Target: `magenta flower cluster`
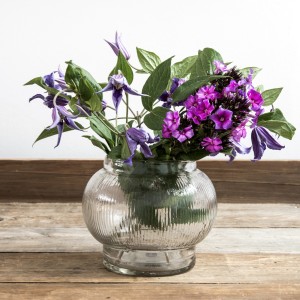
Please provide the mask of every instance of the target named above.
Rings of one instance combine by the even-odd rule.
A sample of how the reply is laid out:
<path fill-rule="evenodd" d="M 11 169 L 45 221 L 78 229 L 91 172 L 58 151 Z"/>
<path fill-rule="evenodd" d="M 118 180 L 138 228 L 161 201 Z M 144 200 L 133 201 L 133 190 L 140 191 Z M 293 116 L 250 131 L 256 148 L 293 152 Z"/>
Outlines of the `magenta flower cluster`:
<path fill-rule="evenodd" d="M 241 140 L 247 136 L 247 126 L 253 128 L 252 138 L 253 148 L 255 156 L 254 159 L 260 159 L 266 146 L 278 149 L 282 147 L 270 135 L 266 135 L 264 131 L 257 129 L 257 121 L 263 110 L 262 106 L 264 102 L 263 98 L 259 91 L 255 90 L 252 84 L 252 69 L 246 78 L 241 75 L 235 68 L 228 69 L 226 65 L 218 61 L 214 61 L 215 67 L 214 73 L 218 75 L 227 75 L 231 79 L 225 80 L 216 80 L 207 85 L 203 86 L 181 103 L 181 107 L 176 104 L 171 111 L 167 112 L 163 125 L 162 132 L 162 137 L 166 139 L 174 139 L 175 142 L 185 145 L 197 151 L 202 149 L 213 155 L 215 155 L 222 151 L 229 154 L 232 160 L 237 153 L 249 153 L 251 147 L 245 147 L 240 144 Z"/>

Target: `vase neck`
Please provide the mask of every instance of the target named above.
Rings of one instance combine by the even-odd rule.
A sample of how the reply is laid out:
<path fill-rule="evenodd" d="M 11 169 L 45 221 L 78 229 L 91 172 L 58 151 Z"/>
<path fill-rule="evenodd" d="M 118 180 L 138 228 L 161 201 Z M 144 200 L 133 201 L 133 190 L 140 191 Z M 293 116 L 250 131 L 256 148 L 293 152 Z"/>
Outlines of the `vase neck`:
<path fill-rule="evenodd" d="M 155 175 L 156 174 L 164 175 L 169 174 L 177 174 L 182 172 L 186 173 L 187 172 L 189 173 L 194 171 L 197 167 L 197 166 L 195 161 L 163 161 L 153 160 L 133 161 L 132 167 L 130 166 L 120 159 L 111 159 L 106 157 L 104 161 L 104 168 L 108 171 L 113 173 L 144 174 L 146 173 Z"/>

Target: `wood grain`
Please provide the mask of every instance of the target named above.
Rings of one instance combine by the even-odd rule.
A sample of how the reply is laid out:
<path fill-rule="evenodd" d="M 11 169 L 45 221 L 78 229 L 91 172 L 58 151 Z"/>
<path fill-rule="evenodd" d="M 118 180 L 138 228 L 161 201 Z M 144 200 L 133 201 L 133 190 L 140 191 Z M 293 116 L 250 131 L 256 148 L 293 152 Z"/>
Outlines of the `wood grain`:
<path fill-rule="evenodd" d="M 0 160 L 0 201 L 23 201 L 38 202 L 42 201 L 55 202 L 81 201 L 83 190 L 87 182 L 93 173 L 102 167 L 103 161 L 75 160 Z M 206 173 L 213 181 L 217 192 L 219 202 L 266 203 L 299 203 L 300 199 L 300 161 L 264 161 L 255 163 L 243 161 L 237 161 L 230 164 L 223 161 L 198 161 L 198 167 Z"/>
<path fill-rule="evenodd" d="M 8 202 L 6 203 L 0 203 L 0 228 L 40 228 L 63 228 L 86 228 L 85 224 L 83 220 L 81 203 L 76 202 L 66 203 L 33 203 Z M 218 206 L 218 212 L 214 226 L 216 228 L 300 228 L 300 204 L 285 204 L 283 203 L 273 204 L 235 203 L 220 203 Z"/>
<path fill-rule="evenodd" d="M 209 253 L 197 254 L 197 262 L 194 268 L 190 271 L 186 273 L 174 276 L 158 277 L 133 277 L 120 275 L 107 271 L 102 264 L 102 257 L 100 253 L 0 253 L 1 257 L 0 282 L 3 283 L 59 283 L 133 283 L 137 284 L 144 283 L 178 283 L 201 284 L 211 284 L 215 283 L 222 284 L 258 284 L 262 283 L 291 284 L 300 284 L 300 278 L 299 267 L 300 265 L 300 255 L 274 254 L 215 254 Z"/>
<path fill-rule="evenodd" d="M 53 284 L 30 284 L 0 284 L 0 298 L 3 300 L 10 300 L 21 299 L 25 300 L 42 299 L 52 299 L 93 300 L 97 299 L 102 300 L 139 300 L 143 299 L 148 300 L 164 300 L 168 299 L 177 300 L 189 299 L 194 300 L 234 300 L 238 299 L 277 300 L 298 300 L 300 297 L 300 284 L 237 284 L 207 284 L 203 285 L 179 284 L 129 284 L 61 284 L 57 283 Z"/>

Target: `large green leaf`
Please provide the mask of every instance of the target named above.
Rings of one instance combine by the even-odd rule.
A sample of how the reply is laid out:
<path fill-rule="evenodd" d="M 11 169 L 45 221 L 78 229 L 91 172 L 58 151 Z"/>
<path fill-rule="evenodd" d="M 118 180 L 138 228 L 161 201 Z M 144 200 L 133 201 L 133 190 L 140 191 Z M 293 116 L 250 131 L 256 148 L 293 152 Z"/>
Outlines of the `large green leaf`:
<path fill-rule="evenodd" d="M 210 81 L 223 77 L 225 77 L 221 75 L 215 75 L 211 76 L 200 76 L 189 80 L 184 83 L 178 87 L 175 91 L 172 96 L 173 100 L 173 102 L 176 102 L 184 100 L 190 95 L 194 93 L 197 89 L 204 85 L 208 84 Z"/>
<path fill-rule="evenodd" d="M 199 51 L 197 60 L 195 64 L 196 68 L 196 75 L 198 76 L 213 75 L 214 73 L 215 68 L 214 61 L 217 60 L 222 62 L 223 60 L 220 54 L 215 50 L 211 48 L 206 48 L 202 50 L 204 51 Z"/>
<path fill-rule="evenodd" d="M 93 136 L 83 135 L 85 136 L 81 136 L 88 139 L 92 142 L 93 145 L 99 148 L 108 154 L 109 153 L 109 149 L 108 149 L 107 145 L 102 142 L 95 137 Z"/>
<path fill-rule="evenodd" d="M 131 84 L 133 80 L 134 76 L 132 69 L 128 62 L 124 56 L 121 51 L 120 52 L 119 50 L 117 63 L 114 69 L 111 74 L 111 75 L 118 74 L 118 71 L 121 71 L 124 76 L 129 84 Z"/>
<path fill-rule="evenodd" d="M 57 135 L 58 133 L 56 126 L 55 128 L 49 129 L 44 129 L 37 138 L 34 142 L 33 145 L 37 142 L 46 138 Z M 64 132 L 72 131 L 74 129 L 67 127 L 69 126 L 64 126 L 63 131 Z M 81 123 L 76 122 L 74 123 L 81 129 L 85 128 L 80 124 Z"/>
<path fill-rule="evenodd" d="M 276 88 L 272 89 L 266 90 L 262 93 L 263 100 L 264 98 L 264 104 L 262 105 L 267 106 L 272 105 L 277 99 L 281 92 L 283 88 Z"/>
<path fill-rule="evenodd" d="M 161 61 L 158 55 L 157 55 L 153 52 L 148 51 L 137 47 L 136 49 L 137 51 L 137 55 L 140 63 L 142 67 L 144 72 L 149 73 L 151 74 L 155 69 L 161 62 Z"/>
<path fill-rule="evenodd" d="M 144 120 L 145 125 L 150 129 L 155 130 L 161 130 L 162 128 L 163 120 L 165 119 L 166 115 L 166 114 L 169 110 L 167 108 L 161 107 L 155 107 L 149 114 L 145 115 Z"/>
<path fill-rule="evenodd" d="M 190 160 L 192 161 L 199 160 L 211 154 L 209 152 L 202 149 L 200 149 L 198 150 L 187 153 L 181 153 L 178 157 L 177 159 L 184 160 Z"/>
<path fill-rule="evenodd" d="M 152 73 L 148 78 L 143 87 L 142 92 L 144 94 L 149 95 L 147 96 L 143 96 L 142 99 L 142 103 L 145 109 L 149 111 L 151 111 L 153 106 L 154 101 L 164 92 L 168 84 L 170 78 L 171 72 L 171 67 L 170 69 L 172 57 L 165 61 L 160 64 Z"/>
<path fill-rule="evenodd" d="M 279 109 L 275 109 L 275 110 L 268 113 L 262 114 L 258 119 L 258 126 L 262 126 L 279 135 L 283 137 L 291 140 L 293 137 L 295 133 L 296 129 L 293 125 L 286 120 L 282 113 Z"/>
<path fill-rule="evenodd" d="M 245 67 L 247 68 L 240 69 L 240 71 L 244 77 L 247 77 L 252 69 L 253 72 L 252 77 L 254 79 L 257 75 L 262 69 L 257 67 Z"/>
<path fill-rule="evenodd" d="M 193 56 L 187 57 L 186 58 L 179 62 L 178 62 L 171 66 L 171 78 L 183 78 L 188 76 L 192 71 L 192 69 L 198 57 L 197 55 Z"/>

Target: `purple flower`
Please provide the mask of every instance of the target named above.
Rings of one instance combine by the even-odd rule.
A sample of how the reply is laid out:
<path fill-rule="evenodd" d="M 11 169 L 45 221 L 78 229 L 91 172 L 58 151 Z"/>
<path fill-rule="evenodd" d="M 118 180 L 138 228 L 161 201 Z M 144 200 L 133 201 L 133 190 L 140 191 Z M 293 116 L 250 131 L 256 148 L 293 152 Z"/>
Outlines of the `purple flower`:
<path fill-rule="evenodd" d="M 129 52 L 127 50 L 124 46 L 121 41 L 121 35 L 118 34 L 118 32 L 116 32 L 115 37 L 115 42 L 110 42 L 106 40 L 105 41 L 109 44 L 116 55 L 118 55 L 120 50 L 122 54 L 123 54 L 127 61 L 128 59 L 129 61 L 130 56 Z"/>
<path fill-rule="evenodd" d="M 262 105 L 263 105 L 264 101 L 260 93 L 256 91 L 253 89 L 252 89 L 248 91 L 247 95 L 252 105 L 252 110 L 256 111 L 260 110 Z"/>
<path fill-rule="evenodd" d="M 193 120 L 194 123 L 198 125 L 199 125 L 201 121 L 205 120 L 211 113 L 214 109 L 214 107 L 210 102 L 210 101 L 206 99 L 201 101 L 200 101 L 197 107 L 196 108 L 194 107 L 190 108 L 187 112 L 187 118 Z"/>
<path fill-rule="evenodd" d="M 162 137 L 165 138 L 170 138 L 172 137 L 172 133 L 173 131 L 165 124 L 163 124 L 162 127 Z"/>
<path fill-rule="evenodd" d="M 284 146 L 280 145 L 270 134 L 265 128 L 261 126 L 257 126 L 252 130 L 251 137 L 253 147 L 254 155 L 254 160 L 259 160 L 262 158 L 263 154 L 267 146 L 269 149 L 276 150 L 280 150 L 284 148 Z"/>
<path fill-rule="evenodd" d="M 186 81 L 185 79 L 181 78 L 173 78 L 172 80 L 172 84 L 170 90 L 171 91 L 164 91 L 160 97 L 158 99 L 161 101 L 166 102 L 161 106 L 168 108 L 172 107 L 170 106 L 172 105 L 176 106 L 183 105 L 184 101 L 184 100 L 179 102 L 171 103 L 173 102 L 172 95 L 176 89 Z"/>
<path fill-rule="evenodd" d="M 58 71 L 55 71 L 47 75 L 43 76 L 43 79 L 46 85 L 52 88 L 54 88 L 58 90 L 62 90 L 67 88 L 67 85 L 65 81 L 63 72 L 58 67 Z M 57 75 L 59 76 L 56 76 Z"/>
<path fill-rule="evenodd" d="M 217 74 L 222 73 L 228 71 L 227 66 L 223 63 L 219 61 L 216 60 L 212 63 L 214 64 L 216 68 L 214 72 L 214 74 Z"/>
<path fill-rule="evenodd" d="M 193 107 L 197 107 L 199 103 L 199 101 L 197 97 L 193 95 L 192 95 L 188 96 L 188 97 L 184 103 L 184 106 L 188 109 L 192 108 Z"/>
<path fill-rule="evenodd" d="M 214 121 L 215 125 L 215 129 L 221 129 L 228 130 L 232 125 L 232 116 L 233 112 L 229 110 L 221 108 L 219 108 L 214 114 L 210 116 L 210 119 Z"/>
<path fill-rule="evenodd" d="M 132 165 L 132 159 L 134 156 L 138 145 L 140 145 L 140 150 L 142 154 L 143 154 L 145 158 L 149 158 L 153 157 L 151 150 L 147 144 L 148 143 L 152 143 L 157 142 L 159 141 L 159 137 L 152 138 L 146 131 L 140 128 L 129 128 L 126 132 L 126 138 L 127 142 L 130 152 L 131 155 L 125 161 L 126 164 Z"/>
<path fill-rule="evenodd" d="M 175 130 L 172 134 L 173 137 L 177 139 L 181 143 L 188 139 L 192 138 L 194 136 L 194 132 L 192 128 L 192 125 L 191 125 L 181 130 Z"/>
<path fill-rule="evenodd" d="M 240 86 L 244 85 L 246 88 L 246 90 L 253 89 L 254 89 L 253 84 L 252 86 L 253 74 L 254 73 L 252 68 L 251 68 L 247 77 L 248 78 L 244 78 L 239 81 L 238 84 Z"/>
<path fill-rule="evenodd" d="M 223 89 L 223 95 L 228 97 L 232 97 L 234 93 L 236 93 L 237 92 L 238 84 L 235 80 L 231 80 L 229 85 Z"/>
<path fill-rule="evenodd" d="M 196 94 L 197 97 L 202 100 L 207 99 L 213 101 L 214 101 L 219 98 L 220 94 L 216 91 L 215 90 L 215 86 L 211 85 L 212 86 L 205 86 L 199 89 Z"/>
<path fill-rule="evenodd" d="M 180 123 L 180 118 L 178 110 L 173 112 L 171 111 L 166 113 L 166 119 L 165 117 L 164 122 L 168 129 L 172 131 L 172 132 L 178 128 Z"/>
<path fill-rule="evenodd" d="M 215 138 L 206 137 L 202 140 L 201 144 L 202 148 L 203 146 L 205 150 L 211 153 L 216 153 L 222 150 L 223 149 L 222 144 L 222 140 L 219 138 L 215 137 Z"/>
<path fill-rule="evenodd" d="M 245 124 L 247 123 L 247 119 L 246 121 L 239 125 L 238 127 L 234 128 L 232 132 L 231 133 L 232 139 L 236 142 L 240 142 L 241 137 L 242 138 L 245 138 L 247 134 Z"/>
<path fill-rule="evenodd" d="M 117 74 L 110 77 L 108 84 L 100 91 L 96 93 L 109 91 L 113 91 L 112 94 L 112 98 L 116 111 L 118 110 L 118 107 L 122 99 L 123 94 L 123 90 L 127 93 L 132 95 L 139 96 L 146 96 L 144 95 L 139 93 L 131 88 L 128 83 L 125 77 L 121 74 Z"/>

